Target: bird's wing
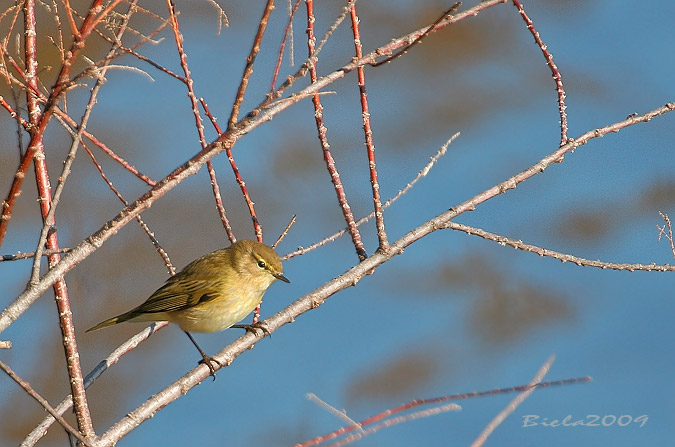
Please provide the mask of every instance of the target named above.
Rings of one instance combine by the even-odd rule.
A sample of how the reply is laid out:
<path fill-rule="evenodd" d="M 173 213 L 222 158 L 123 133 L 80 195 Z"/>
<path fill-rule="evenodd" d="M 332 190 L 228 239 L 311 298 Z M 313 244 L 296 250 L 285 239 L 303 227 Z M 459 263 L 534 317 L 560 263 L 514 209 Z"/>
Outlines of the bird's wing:
<path fill-rule="evenodd" d="M 168 282 L 154 293 L 143 303 L 133 310 L 136 313 L 148 313 L 165 312 L 181 310 L 192 307 L 198 304 L 215 299 L 218 295 L 220 288 L 218 281 L 191 280 L 176 281 Z"/>

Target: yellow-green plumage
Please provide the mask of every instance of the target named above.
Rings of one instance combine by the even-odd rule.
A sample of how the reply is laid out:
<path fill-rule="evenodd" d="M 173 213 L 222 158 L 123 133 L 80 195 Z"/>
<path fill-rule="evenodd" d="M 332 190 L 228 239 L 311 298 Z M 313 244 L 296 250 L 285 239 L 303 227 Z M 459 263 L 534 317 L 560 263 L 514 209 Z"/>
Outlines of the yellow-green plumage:
<path fill-rule="evenodd" d="M 130 311 L 104 321 L 87 330 L 88 332 L 126 321 L 168 321 L 178 324 L 185 332 L 216 332 L 230 327 L 251 313 L 260 302 L 268 287 L 277 279 L 289 282 L 283 275 L 282 262 L 272 247 L 254 241 L 242 240 L 225 249 L 216 250 L 197 259 L 169 279 L 143 303 Z"/>

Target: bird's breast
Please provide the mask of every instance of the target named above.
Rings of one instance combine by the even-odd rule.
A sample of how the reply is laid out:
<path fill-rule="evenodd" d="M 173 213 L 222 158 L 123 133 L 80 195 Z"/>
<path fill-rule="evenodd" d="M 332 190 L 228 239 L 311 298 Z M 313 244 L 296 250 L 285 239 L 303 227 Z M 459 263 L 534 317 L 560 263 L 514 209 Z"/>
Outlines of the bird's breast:
<path fill-rule="evenodd" d="M 254 290 L 246 292 L 229 290 L 223 291 L 220 296 L 212 300 L 197 305 L 191 308 L 175 312 L 171 316 L 171 321 L 179 325 L 183 330 L 193 332 L 214 332 L 221 331 L 230 327 L 243 319 L 255 309 L 262 299 L 265 290 Z"/>

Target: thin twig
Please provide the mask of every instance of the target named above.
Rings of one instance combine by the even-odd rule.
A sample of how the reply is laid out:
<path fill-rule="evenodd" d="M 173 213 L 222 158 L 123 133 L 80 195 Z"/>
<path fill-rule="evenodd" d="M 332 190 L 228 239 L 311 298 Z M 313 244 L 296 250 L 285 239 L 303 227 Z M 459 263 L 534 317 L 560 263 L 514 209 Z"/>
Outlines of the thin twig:
<path fill-rule="evenodd" d="M 663 227 L 656 226 L 659 231 L 658 240 L 660 242 L 662 234 L 670 243 L 671 253 L 675 259 L 675 247 L 671 222 L 668 215 L 659 211 L 659 215 L 663 218 L 666 223 Z M 666 227 L 669 230 L 666 234 Z"/>
<path fill-rule="evenodd" d="M 11 261 L 29 259 L 34 258 L 36 253 L 34 252 L 18 252 L 18 253 L 6 255 L 0 255 L 0 262 L 5 261 Z M 42 256 L 48 256 L 57 253 L 63 254 L 64 253 L 68 253 L 72 250 L 69 248 L 60 248 L 57 250 L 42 250 Z"/>
<path fill-rule="evenodd" d="M 675 265 L 661 265 L 653 263 L 648 264 L 624 263 L 616 263 L 597 260 L 591 260 L 567 254 L 525 243 L 521 240 L 517 240 L 506 237 L 480 229 L 454 222 L 448 222 L 442 227 L 463 232 L 496 242 L 503 246 L 509 246 L 521 250 L 534 253 L 540 256 L 552 257 L 559 260 L 564 263 L 569 262 L 582 266 L 633 272 L 634 271 L 657 271 L 662 272 L 671 271 L 675 271 Z"/>
<path fill-rule="evenodd" d="M 561 75 L 553 59 L 552 55 L 536 30 L 532 21 L 526 13 L 521 3 L 517 0 L 512 0 L 514 5 L 527 25 L 527 29 L 530 31 L 543 54 L 550 69 L 556 85 L 556 90 L 558 97 L 558 103 L 560 119 L 560 126 L 561 134 L 560 145 L 566 144 L 568 137 L 568 129 L 565 99 L 566 97 Z"/>
<path fill-rule="evenodd" d="M 461 407 L 456 404 L 452 403 L 437 407 L 412 413 L 405 415 L 388 419 L 367 429 L 345 437 L 345 438 L 337 442 L 324 446 L 327 447 L 341 447 L 355 442 L 366 436 L 390 427 L 417 419 L 424 418 L 444 413 L 450 411 L 460 411 Z"/>
<path fill-rule="evenodd" d="M 234 244 L 237 240 L 225 211 L 224 205 L 222 202 L 222 198 L 218 184 L 214 182 L 215 174 L 215 170 L 209 169 L 209 175 L 212 176 L 212 185 L 217 206 L 218 211 L 223 225 L 229 240 L 231 244 Z M 221 130 L 217 122 L 216 118 L 212 115 L 208 106 L 203 98 L 199 98 L 200 102 L 205 113 L 216 131 L 220 134 Z M 212 167 L 209 160 L 207 163 L 207 168 Z"/>
<path fill-rule="evenodd" d="M 272 246 L 272 248 L 276 248 L 276 247 L 283 239 L 285 237 L 292 226 L 295 222 L 298 215 L 294 214 L 289 222 L 278 238 Z"/>
<path fill-rule="evenodd" d="M 259 23 L 258 29 L 249 55 L 247 58 L 246 65 L 241 80 L 240 84 L 228 123 L 228 128 L 232 128 L 237 122 L 240 108 L 243 101 L 250 77 L 253 72 L 253 67 L 256 57 L 260 50 L 260 45 L 266 29 L 270 15 L 274 7 L 274 0 L 268 0 Z"/>
<path fill-rule="evenodd" d="M 229 27 L 229 20 L 225 12 L 221 6 L 214 0 L 207 0 L 208 3 L 210 3 L 217 9 L 219 18 L 218 25 L 218 34 L 219 36 L 222 30 L 222 26 Z"/>
<path fill-rule="evenodd" d="M 293 55 L 293 20 L 302 0 L 296 0 L 294 5 L 290 2 L 293 0 L 289 0 L 289 19 L 285 29 L 284 33 L 278 54 L 275 68 L 273 72 L 269 96 L 273 95 L 279 72 L 282 64 L 286 44 L 290 39 L 290 48 L 291 60 L 290 65 L 293 66 L 292 53 Z"/>
<path fill-rule="evenodd" d="M 175 268 L 172 263 L 168 254 L 158 241 L 154 234 L 143 220 L 140 215 L 135 218 L 148 237 L 158 253 L 162 258 L 171 276 L 175 275 Z M 112 182 L 109 180 L 102 167 L 86 144 L 83 144 L 83 147 L 91 159 L 99 174 L 112 192 L 127 207 L 129 204 Z"/>
<path fill-rule="evenodd" d="M 355 421 L 350 417 L 346 414 L 346 410 L 339 410 L 321 399 L 313 393 L 306 394 L 306 398 L 316 403 L 322 408 L 346 422 L 351 426 L 355 426 L 360 433 L 365 434 L 365 432 L 360 424 Z"/>
<path fill-rule="evenodd" d="M 449 16 L 455 12 L 461 6 L 461 2 L 456 2 L 451 8 L 447 10 L 431 25 L 421 34 L 415 38 L 407 45 L 400 50 L 385 59 L 375 63 L 371 63 L 371 66 L 376 67 L 388 63 L 406 53 L 414 46 L 420 44 L 431 32 L 436 30 L 440 23 L 444 21 Z"/>
<path fill-rule="evenodd" d="M 364 67 L 357 68 L 357 75 L 362 113 L 363 126 L 365 137 L 365 143 L 368 162 L 377 233 L 379 242 L 379 250 L 385 252 L 390 248 L 385 229 L 383 211 L 380 193 L 380 188 L 376 163 L 375 148 L 366 89 L 366 84 Z M 350 12 L 354 40 L 355 52 L 355 56 L 358 60 L 363 57 L 362 45 L 360 33 L 359 20 L 356 11 L 356 5 L 352 4 Z"/>

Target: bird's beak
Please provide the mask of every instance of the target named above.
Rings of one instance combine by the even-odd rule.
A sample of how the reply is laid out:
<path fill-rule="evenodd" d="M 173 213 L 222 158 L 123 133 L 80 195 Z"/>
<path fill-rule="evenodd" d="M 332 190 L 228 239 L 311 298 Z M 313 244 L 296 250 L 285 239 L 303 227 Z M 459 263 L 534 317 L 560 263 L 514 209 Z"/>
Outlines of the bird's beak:
<path fill-rule="evenodd" d="M 273 273 L 273 276 L 277 279 L 278 279 L 287 283 L 290 283 L 290 279 L 289 281 L 283 274 L 279 273 Z"/>

